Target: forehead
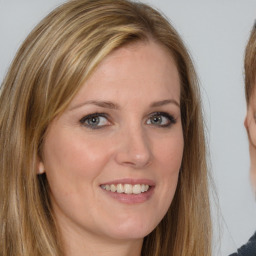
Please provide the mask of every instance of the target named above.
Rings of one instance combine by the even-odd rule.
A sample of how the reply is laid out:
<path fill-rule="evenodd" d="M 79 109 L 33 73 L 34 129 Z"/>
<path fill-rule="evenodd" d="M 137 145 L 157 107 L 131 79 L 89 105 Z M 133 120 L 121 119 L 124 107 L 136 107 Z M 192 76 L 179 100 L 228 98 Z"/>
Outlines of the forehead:
<path fill-rule="evenodd" d="M 176 65 L 174 59 L 170 50 L 165 46 L 160 43 L 157 42 L 153 39 L 149 39 L 147 40 L 141 40 L 129 43 L 122 46 L 116 49 L 109 54 L 99 65 L 100 66 L 110 62 L 116 58 L 119 58 L 119 60 L 123 59 L 125 62 L 126 58 L 126 57 L 130 57 L 132 54 L 135 58 L 139 51 L 140 54 L 139 57 L 143 60 L 155 58 L 156 60 L 160 60 L 166 62 L 174 62 L 172 63 Z"/>
<path fill-rule="evenodd" d="M 151 40 L 149 41 L 140 41 L 126 45 L 115 50 L 111 53 L 99 64 L 94 73 L 88 80 L 87 83 L 90 83 L 95 77 L 108 79 L 114 78 L 117 74 L 120 78 L 135 79 L 140 77 L 144 77 L 140 75 L 145 74 L 144 78 L 149 77 L 156 78 L 160 78 L 167 74 L 169 78 L 173 78 L 177 79 L 178 71 L 176 63 L 169 50 L 165 47 Z M 135 65 L 139 67 L 139 69 L 134 69 Z M 133 73 L 127 74 L 129 71 L 133 71 Z"/>
<path fill-rule="evenodd" d="M 85 97 L 90 96 L 91 98 L 100 96 L 106 98 L 109 96 L 118 98 L 120 96 L 126 94 L 131 96 L 140 95 L 144 98 L 144 94 L 151 95 L 152 101 L 154 97 L 159 98 L 161 94 L 169 93 L 175 96 L 179 101 L 180 89 L 180 83 L 178 71 L 175 61 L 168 50 L 159 44 L 152 41 L 148 42 L 137 42 L 122 47 L 109 54 L 97 67 L 91 75 L 85 82 L 77 96 Z"/>

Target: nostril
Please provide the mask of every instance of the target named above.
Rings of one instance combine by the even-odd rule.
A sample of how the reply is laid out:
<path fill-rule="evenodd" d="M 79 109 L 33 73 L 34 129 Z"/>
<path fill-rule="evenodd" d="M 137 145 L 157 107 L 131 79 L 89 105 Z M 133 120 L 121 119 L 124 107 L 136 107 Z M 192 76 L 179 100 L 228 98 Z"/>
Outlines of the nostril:
<path fill-rule="evenodd" d="M 119 150 L 116 155 L 116 160 L 119 164 L 124 165 L 128 165 L 132 167 L 134 167 L 141 168 L 150 164 L 151 160 L 151 156 L 150 152 L 144 153 L 136 153 L 132 151 L 124 151 L 120 152 Z"/>

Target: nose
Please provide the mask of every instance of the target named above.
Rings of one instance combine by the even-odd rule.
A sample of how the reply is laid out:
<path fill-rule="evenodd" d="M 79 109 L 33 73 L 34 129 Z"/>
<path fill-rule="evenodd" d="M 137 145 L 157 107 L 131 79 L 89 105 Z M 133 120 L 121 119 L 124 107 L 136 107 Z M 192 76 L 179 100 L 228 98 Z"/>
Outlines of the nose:
<path fill-rule="evenodd" d="M 118 146 L 116 154 L 116 160 L 120 165 L 129 166 L 133 168 L 137 168 L 137 169 L 146 167 L 147 166 L 152 162 L 152 150 L 150 145 L 150 141 L 148 139 L 146 134 L 143 130 L 142 128 L 138 129 L 134 129 L 130 128 L 125 130 L 127 131 L 123 131 L 118 138 Z"/>

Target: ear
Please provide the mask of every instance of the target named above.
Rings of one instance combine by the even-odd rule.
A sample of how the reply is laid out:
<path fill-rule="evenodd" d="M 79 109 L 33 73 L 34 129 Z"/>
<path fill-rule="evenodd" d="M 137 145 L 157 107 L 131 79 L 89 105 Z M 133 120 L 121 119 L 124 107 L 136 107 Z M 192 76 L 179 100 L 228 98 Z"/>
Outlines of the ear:
<path fill-rule="evenodd" d="M 244 123 L 244 125 L 247 131 L 249 140 L 251 145 L 252 144 L 255 148 L 256 146 L 256 125 L 255 114 L 252 109 L 252 108 L 249 107 L 247 113 Z"/>
<path fill-rule="evenodd" d="M 244 121 L 244 126 L 248 133 L 248 119 L 247 114 Z"/>
<path fill-rule="evenodd" d="M 45 171 L 44 165 L 42 161 L 40 160 L 39 159 L 37 166 L 37 174 L 39 175 L 44 173 Z"/>

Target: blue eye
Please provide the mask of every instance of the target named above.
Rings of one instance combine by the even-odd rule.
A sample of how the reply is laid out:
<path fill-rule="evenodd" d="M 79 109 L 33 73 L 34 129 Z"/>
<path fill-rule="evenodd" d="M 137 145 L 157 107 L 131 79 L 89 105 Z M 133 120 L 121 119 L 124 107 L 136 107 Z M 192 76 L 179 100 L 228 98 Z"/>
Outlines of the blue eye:
<path fill-rule="evenodd" d="M 103 127 L 109 125 L 109 122 L 105 114 L 96 113 L 85 116 L 80 121 L 80 123 L 84 126 L 93 129 L 98 129 Z"/>
<path fill-rule="evenodd" d="M 146 124 L 162 127 L 167 127 L 171 126 L 171 125 L 176 123 L 176 122 L 175 118 L 167 113 L 162 112 L 152 113 L 151 115 L 147 121 Z"/>

